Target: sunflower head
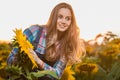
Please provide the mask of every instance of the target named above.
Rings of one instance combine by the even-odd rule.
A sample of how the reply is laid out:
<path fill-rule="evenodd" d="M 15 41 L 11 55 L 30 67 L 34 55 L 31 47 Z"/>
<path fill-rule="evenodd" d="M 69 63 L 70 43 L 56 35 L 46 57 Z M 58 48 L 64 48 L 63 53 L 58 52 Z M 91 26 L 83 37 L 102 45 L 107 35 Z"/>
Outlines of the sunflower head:
<path fill-rule="evenodd" d="M 33 68 L 36 67 L 38 67 L 35 61 L 34 60 L 34 59 L 30 53 L 29 49 L 33 49 L 33 47 L 31 43 L 27 40 L 25 35 L 22 33 L 22 29 L 15 29 L 14 32 L 16 35 L 15 34 L 14 39 L 15 41 L 14 42 L 19 45 L 18 46 L 20 49 L 20 53 L 23 53 L 23 51 L 25 55 L 26 54 L 29 58 L 33 64 Z"/>
<path fill-rule="evenodd" d="M 65 69 L 61 79 L 59 80 L 75 80 L 75 77 L 73 76 L 75 73 L 75 72 L 71 70 L 71 66 L 67 66 Z"/>
<path fill-rule="evenodd" d="M 77 72 L 85 72 L 88 73 L 86 72 L 95 73 L 98 71 L 98 68 L 96 64 L 92 63 L 82 63 L 80 64 L 79 64 L 75 66 L 75 70 L 77 70 Z"/>

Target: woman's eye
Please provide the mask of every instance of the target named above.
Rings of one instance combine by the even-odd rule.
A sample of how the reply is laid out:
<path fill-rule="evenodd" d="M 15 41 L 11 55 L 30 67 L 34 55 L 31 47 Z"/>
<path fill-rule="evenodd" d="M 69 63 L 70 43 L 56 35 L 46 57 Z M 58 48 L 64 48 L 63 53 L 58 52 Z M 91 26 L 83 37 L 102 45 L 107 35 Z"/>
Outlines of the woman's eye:
<path fill-rule="evenodd" d="M 71 18 L 70 17 L 66 17 L 66 19 L 68 22 Z"/>
<path fill-rule="evenodd" d="M 62 17 L 62 15 L 59 15 L 58 18 L 61 19 Z"/>

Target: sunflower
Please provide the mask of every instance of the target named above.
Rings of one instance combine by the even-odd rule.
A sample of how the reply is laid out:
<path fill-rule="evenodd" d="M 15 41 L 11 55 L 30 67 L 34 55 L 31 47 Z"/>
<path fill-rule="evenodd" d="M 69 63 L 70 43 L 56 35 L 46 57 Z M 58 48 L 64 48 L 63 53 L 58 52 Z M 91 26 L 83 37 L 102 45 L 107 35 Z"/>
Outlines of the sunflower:
<path fill-rule="evenodd" d="M 30 53 L 29 49 L 33 49 L 33 47 L 31 43 L 27 40 L 25 35 L 23 35 L 22 30 L 23 29 L 15 29 L 14 32 L 16 35 L 14 37 L 15 42 L 14 40 L 14 42 L 18 44 L 18 47 L 20 47 L 20 53 L 24 52 L 24 54 L 28 54 L 27 55 L 31 61 L 33 65 L 33 69 L 34 67 L 38 67 L 31 54 Z"/>
<path fill-rule="evenodd" d="M 97 72 L 98 70 L 98 68 L 96 64 L 92 63 L 84 63 L 76 65 L 75 70 L 75 71 L 79 73 L 80 72 L 91 72 L 93 74 Z"/>
<path fill-rule="evenodd" d="M 75 72 L 71 70 L 71 66 L 67 66 L 69 67 L 66 67 L 62 76 L 60 80 L 75 80 L 75 77 L 73 76 L 75 73 Z"/>

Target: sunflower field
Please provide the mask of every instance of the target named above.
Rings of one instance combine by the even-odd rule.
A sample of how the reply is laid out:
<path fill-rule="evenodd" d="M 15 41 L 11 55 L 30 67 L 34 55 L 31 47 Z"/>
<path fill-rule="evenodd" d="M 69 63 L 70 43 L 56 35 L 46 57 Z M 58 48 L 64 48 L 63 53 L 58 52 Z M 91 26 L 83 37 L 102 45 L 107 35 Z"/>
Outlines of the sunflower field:
<path fill-rule="evenodd" d="M 120 37 L 117 35 L 112 33 L 112 32 L 109 31 L 103 34 L 100 34 L 96 35 L 95 39 L 87 41 L 83 40 L 85 45 L 86 50 L 86 54 L 84 58 L 83 58 L 81 63 L 78 63 L 71 66 L 67 66 L 65 69 L 61 79 L 59 80 L 120 80 L 120 47 Z M 8 72 L 17 72 L 18 76 L 20 74 L 22 74 L 21 69 L 21 68 L 13 66 L 12 68 L 8 67 L 7 66 L 6 61 L 8 56 L 11 51 L 13 46 L 11 42 L 0 42 L 0 80 L 6 80 L 7 78 Z M 39 74 L 43 74 L 48 72 L 48 74 L 51 74 L 51 72 L 53 76 L 56 77 L 53 72 L 45 71 L 47 72 L 43 72 L 37 73 L 38 74 L 31 73 L 32 75 L 34 74 L 34 79 L 32 76 L 31 78 L 29 73 L 29 76 L 28 74 L 26 79 L 31 80 L 37 80 L 37 78 L 35 78 Z M 34 62 L 31 61 L 34 66 L 35 66 Z M 16 80 L 13 78 L 11 78 L 11 80 Z M 14 75 L 13 77 L 15 77 Z"/>

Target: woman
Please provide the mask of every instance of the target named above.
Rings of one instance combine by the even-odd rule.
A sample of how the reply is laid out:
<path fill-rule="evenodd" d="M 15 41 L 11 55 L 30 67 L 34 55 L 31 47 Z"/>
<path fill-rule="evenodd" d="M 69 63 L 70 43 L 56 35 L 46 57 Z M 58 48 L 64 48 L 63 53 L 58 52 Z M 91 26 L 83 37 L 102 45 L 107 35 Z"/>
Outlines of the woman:
<path fill-rule="evenodd" d="M 56 5 L 52 11 L 49 19 L 46 25 L 41 26 L 37 25 L 34 25 L 28 28 L 24 31 L 24 33 L 29 41 L 33 44 L 35 48 L 34 50 L 30 49 L 30 51 L 39 67 L 39 69 L 46 70 L 50 70 L 55 71 L 59 78 L 61 78 L 63 72 L 67 64 L 74 64 L 75 62 L 79 62 L 82 55 L 82 50 L 83 46 L 80 44 L 79 33 L 79 29 L 76 23 L 76 21 L 73 10 L 71 6 L 72 5 L 70 5 L 66 3 L 61 3 L 57 5 Z M 15 55 L 17 52 L 16 48 L 15 50 L 14 48 L 10 55 L 8 59 L 8 64 L 12 64 L 15 63 Z M 45 76 L 46 77 L 41 77 L 40 80 L 48 80 L 48 78 L 52 80 L 53 80 L 53 78 L 48 76 L 49 77 Z"/>

